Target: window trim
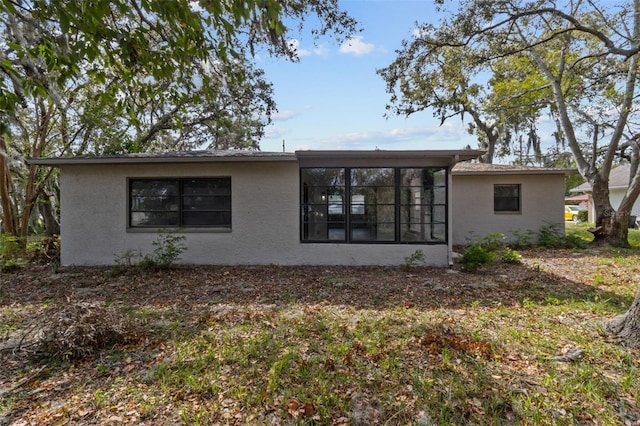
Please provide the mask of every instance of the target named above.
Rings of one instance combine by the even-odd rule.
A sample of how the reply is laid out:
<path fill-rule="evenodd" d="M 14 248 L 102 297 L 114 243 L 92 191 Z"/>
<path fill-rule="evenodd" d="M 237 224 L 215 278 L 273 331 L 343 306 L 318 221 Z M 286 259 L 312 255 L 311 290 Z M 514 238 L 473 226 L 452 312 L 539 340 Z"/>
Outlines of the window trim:
<path fill-rule="evenodd" d="M 494 206 L 493 208 L 494 214 L 522 214 L 522 185 L 519 183 L 502 183 L 500 184 L 494 184 L 493 198 Z M 517 210 L 497 209 L 496 206 L 496 189 L 499 187 L 517 187 L 517 197 L 499 197 L 505 199 L 517 199 Z"/>
<path fill-rule="evenodd" d="M 233 220 L 233 214 L 232 181 L 231 176 L 200 176 L 178 177 L 128 177 L 127 180 L 127 232 L 155 232 L 159 229 L 168 229 L 178 232 L 207 232 L 218 233 L 231 232 Z M 178 225 L 132 225 L 132 196 L 132 183 L 136 181 L 156 181 L 177 182 L 179 203 L 177 212 L 179 223 Z M 229 223 L 221 225 L 184 225 L 184 185 L 186 181 L 192 181 L 195 180 L 204 181 L 223 180 L 227 181 L 229 190 L 229 209 L 219 209 L 229 212 Z"/>
<path fill-rule="evenodd" d="M 349 167 L 313 165 L 299 168 L 299 185 L 300 189 L 299 198 L 299 238 L 301 243 L 308 244 L 377 244 L 438 245 L 448 245 L 450 238 L 449 232 L 450 226 L 449 208 L 450 180 L 450 168 L 443 166 L 386 166 L 382 165 L 372 166 L 362 165 Z M 352 206 L 351 193 L 351 172 L 355 169 L 393 169 L 394 207 L 394 226 L 395 234 L 393 240 L 354 240 L 351 236 L 351 210 Z M 443 185 L 438 185 L 433 188 L 444 188 L 444 203 L 430 203 L 431 206 L 443 206 L 445 220 L 441 223 L 440 221 L 430 222 L 432 224 L 444 224 L 444 240 L 423 241 L 419 240 L 403 240 L 401 233 L 402 225 L 407 223 L 402 222 L 401 209 L 410 204 L 403 204 L 401 198 L 401 190 L 406 187 L 401 184 L 401 173 L 402 169 L 436 169 L 444 172 Z M 345 215 L 344 224 L 345 239 L 340 240 L 320 239 L 305 239 L 305 226 L 309 226 L 304 220 L 304 210 L 306 206 L 304 199 L 305 184 L 302 171 L 310 169 L 339 169 L 344 171 L 344 192 L 345 196 L 344 209 Z"/>

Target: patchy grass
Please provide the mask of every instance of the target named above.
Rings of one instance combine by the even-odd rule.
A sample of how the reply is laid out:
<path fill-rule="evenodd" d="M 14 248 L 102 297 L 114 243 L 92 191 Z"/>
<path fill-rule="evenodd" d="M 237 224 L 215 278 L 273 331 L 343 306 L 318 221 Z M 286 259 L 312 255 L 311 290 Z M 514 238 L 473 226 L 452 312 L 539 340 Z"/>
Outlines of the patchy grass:
<path fill-rule="evenodd" d="M 256 267 L 185 268 L 145 272 L 106 268 L 75 268 L 55 273 L 45 268 L 1 274 L 0 336 L 0 424 L 314 424 L 397 425 L 416 424 L 635 424 L 640 421 L 640 352 L 615 345 L 604 335 L 604 321 L 626 310 L 639 288 L 640 254 L 637 250 L 607 251 L 522 250 L 523 264 L 497 264 L 473 274 L 436 268 Z M 42 358 L 23 339 L 44 313 L 71 300 L 89 300 L 117 308 L 128 327 L 122 343 L 77 360 Z"/>
<path fill-rule="evenodd" d="M 581 223 L 565 222 L 565 229 L 567 235 L 572 235 L 578 237 L 586 242 L 590 242 L 593 241 L 593 236 L 588 230 L 594 226 L 594 223 L 589 223 L 585 222 Z M 640 229 L 629 229 L 628 234 L 628 238 L 629 244 L 633 247 L 640 247 Z"/>

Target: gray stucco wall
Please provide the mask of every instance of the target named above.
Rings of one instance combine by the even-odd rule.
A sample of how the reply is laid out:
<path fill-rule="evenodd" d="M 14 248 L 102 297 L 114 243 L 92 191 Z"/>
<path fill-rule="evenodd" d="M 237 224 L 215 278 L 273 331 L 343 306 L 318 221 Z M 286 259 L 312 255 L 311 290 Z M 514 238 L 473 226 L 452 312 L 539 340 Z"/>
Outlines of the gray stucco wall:
<path fill-rule="evenodd" d="M 537 233 L 541 226 L 551 223 L 557 223 L 560 230 L 564 232 L 564 174 L 516 175 L 508 174 L 480 175 L 454 175 L 452 177 L 453 194 L 451 207 L 453 219 L 452 223 L 453 245 L 460 245 L 468 244 L 470 237 L 482 237 L 490 233 L 504 233 L 508 239 L 513 239 L 513 230 L 522 232 L 530 230 Z M 521 213 L 494 213 L 494 184 L 521 184 Z"/>
<path fill-rule="evenodd" d="M 232 188 L 232 231 L 185 232 L 187 251 L 183 254 L 181 262 L 187 264 L 239 264 L 328 265 L 335 264 L 358 265 L 391 265 L 404 263 L 406 257 L 421 249 L 426 255 L 427 265 L 445 265 L 449 262 L 447 245 L 345 244 L 324 243 L 320 244 L 301 243 L 299 236 L 299 166 L 297 162 L 256 162 L 252 163 L 231 163 L 70 165 L 61 165 L 61 260 L 63 265 L 98 265 L 113 264 L 116 257 L 129 249 L 149 253 L 153 250 L 152 242 L 158 237 L 156 232 L 127 230 L 127 179 L 149 177 L 208 177 L 231 176 Z"/>

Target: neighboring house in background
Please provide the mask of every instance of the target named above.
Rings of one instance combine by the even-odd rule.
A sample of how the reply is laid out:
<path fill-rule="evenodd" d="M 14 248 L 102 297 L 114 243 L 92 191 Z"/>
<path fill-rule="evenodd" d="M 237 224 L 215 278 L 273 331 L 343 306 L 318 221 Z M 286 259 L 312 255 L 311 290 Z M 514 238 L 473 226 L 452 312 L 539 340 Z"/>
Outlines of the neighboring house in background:
<path fill-rule="evenodd" d="M 503 233 L 509 241 L 517 237 L 516 233 L 530 231 L 537 233 L 541 227 L 555 224 L 564 233 L 564 205 L 565 177 L 577 171 L 570 169 L 544 168 L 510 165 L 471 163 L 459 163 L 453 169 L 453 245 L 467 244 L 470 238 L 479 238 L 491 233 Z"/>
<path fill-rule="evenodd" d="M 566 197 L 565 200 L 566 204 L 572 205 L 576 205 L 587 210 L 591 210 L 591 201 L 592 201 L 589 195 L 585 194 L 582 194 L 573 196 L 569 197 Z"/>
<path fill-rule="evenodd" d="M 617 209 L 620 204 L 625 193 L 629 185 L 630 177 L 630 164 L 624 164 L 616 167 L 611 170 L 609 178 L 609 191 L 610 201 L 613 208 Z M 591 191 L 592 191 L 591 185 L 586 182 L 570 190 L 571 193 L 586 195 L 588 198 L 587 206 L 589 211 L 588 216 L 589 223 L 594 221 L 595 214 Z M 631 217 L 635 216 L 634 223 L 640 216 L 640 197 L 634 204 L 631 211 Z"/>
<path fill-rule="evenodd" d="M 452 264 L 452 244 L 463 244 L 472 231 L 479 236 L 488 233 L 535 229 L 547 222 L 563 224 L 564 171 L 541 169 L 476 165 L 457 162 L 475 159 L 484 152 L 471 150 L 423 151 L 377 151 L 298 151 L 294 153 L 273 153 L 249 151 L 198 151 L 174 153 L 31 159 L 31 164 L 61 167 L 61 261 L 63 265 L 90 265 L 113 264 L 117 256 L 129 250 L 151 253 L 158 229 L 168 229 L 185 236 L 186 249 L 180 261 L 187 264 L 399 265 L 419 249 L 424 252 L 427 265 Z"/>

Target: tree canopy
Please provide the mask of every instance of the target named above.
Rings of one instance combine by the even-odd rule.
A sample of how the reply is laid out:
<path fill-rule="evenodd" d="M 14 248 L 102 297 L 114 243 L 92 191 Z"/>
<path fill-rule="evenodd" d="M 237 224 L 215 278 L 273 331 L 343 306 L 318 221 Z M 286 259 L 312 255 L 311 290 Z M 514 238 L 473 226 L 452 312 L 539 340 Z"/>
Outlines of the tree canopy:
<path fill-rule="evenodd" d="M 355 30 L 355 21 L 339 8 L 336 0 L 327 1 L 307 0 L 199 1 L 98 0 L 90 2 L 0 0 L 0 29 L 4 36 L 0 44 L 0 129 L 5 132 L 20 108 L 27 108 L 31 97 L 47 98 L 62 110 L 69 109 L 65 99 L 70 92 L 76 92 L 87 89 L 90 107 L 108 107 L 112 116 L 128 116 L 135 127 L 146 118 L 149 130 L 170 126 L 176 130 L 194 122 L 192 105 L 205 106 L 209 114 L 198 118 L 200 124 L 217 119 L 219 128 L 236 126 L 230 133 L 243 133 L 234 122 L 240 115 L 251 116 L 259 121 L 242 121 L 243 126 L 254 126 L 242 136 L 260 134 L 262 124 L 274 107 L 270 86 L 247 59 L 257 46 L 267 46 L 272 54 L 295 58 L 287 42 L 289 30 L 284 21 L 303 24 L 307 16 L 316 15 L 314 33 L 349 34 Z M 221 114 L 221 104 L 228 107 L 228 114 Z M 248 90 L 256 100 L 246 99 Z M 84 112 L 83 105 L 74 111 Z"/>
<path fill-rule="evenodd" d="M 502 127 L 513 131 L 525 124 L 534 125 L 543 111 L 548 111 L 556 124 L 556 140 L 566 145 L 580 173 L 591 185 L 596 217 L 595 244 L 604 243 L 616 246 L 628 246 L 627 236 L 630 211 L 640 192 L 640 136 L 638 98 L 638 63 L 640 59 L 640 0 L 605 2 L 593 0 L 472 0 L 461 3 L 457 11 L 448 10 L 449 2 L 441 0 L 443 18 L 436 24 L 427 23 L 421 26 L 412 40 L 405 42 L 395 61 L 380 72 L 391 95 L 391 108 L 400 113 L 409 114 L 416 110 L 432 108 L 442 120 L 467 113 L 471 114 L 475 122 L 487 124 L 485 136 L 490 142 L 491 130 Z M 628 312 L 608 323 L 608 330 L 627 345 L 640 345 L 640 292 Z M 618 158 L 624 158 L 631 163 L 629 185 L 619 205 L 614 210 L 609 195 L 609 175 Z"/>
<path fill-rule="evenodd" d="M 166 0 L 100 0 L 76 2 L 61 0 L 0 0 L 0 115 L 0 206 L 4 230 L 11 235 L 26 236 L 30 216 L 38 201 L 45 198 L 52 174 L 24 162 L 29 157 L 210 148 L 257 149 L 259 140 L 275 108 L 272 85 L 265 79 L 264 72 L 253 65 L 252 56 L 258 49 L 289 60 L 296 60 L 295 51 L 288 41 L 293 31 L 308 27 L 317 36 L 332 34 L 339 39 L 354 33 L 357 22 L 338 6 L 338 0 Z"/>
<path fill-rule="evenodd" d="M 537 144 L 536 126 L 543 114 L 551 116 L 556 125 L 555 140 L 570 152 L 581 175 L 592 185 L 598 225 L 601 230 L 595 240 L 625 246 L 630 208 L 640 192 L 640 177 L 636 177 L 638 150 L 638 111 L 635 107 L 640 43 L 640 0 L 630 0 L 613 4 L 589 0 L 572 1 L 472 0 L 453 11 L 451 2 L 442 1 L 439 11 L 442 17 L 438 23 L 426 23 L 420 26 L 413 39 L 405 41 L 394 62 L 378 72 L 386 80 L 391 99 L 389 110 L 406 115 L 429 107 L 443 121 L 455 116 L 471 115 L 475 128 L 483 131 L 479 139 L 490 153 L 497 145 L 512 150 L 513 135 L 526 134 L 528 144 Z M 632 162 L 632 183 L 618 210 L 612 209 L 608 192 L 608 176 L 617 159 L 625 156 Z"/>

